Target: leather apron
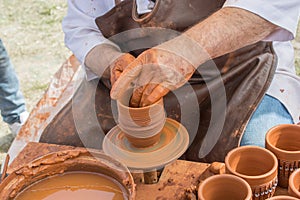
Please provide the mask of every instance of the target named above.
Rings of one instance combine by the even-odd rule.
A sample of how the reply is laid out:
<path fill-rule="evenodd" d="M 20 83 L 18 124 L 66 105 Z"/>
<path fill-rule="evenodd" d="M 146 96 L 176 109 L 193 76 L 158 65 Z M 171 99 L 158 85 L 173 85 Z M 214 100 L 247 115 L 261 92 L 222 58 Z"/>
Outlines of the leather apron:
<path fill-rule="evenodd" d="M 262 99 L 272 80 L 277 62 L 276 56 L 272 48 L 272 44 L 268 42 L 260 42 L 208 61 L 201 65 L 187 84 L 165 96 L 164 101 L 167 116 L 180 122 L 186 127 L 190 135 L 190 146 L 181 158 L 186 160 L 206 162 L 223 161 L 228 152 L 239 145 L 240 139 L 251 116 Z M 176 36 L 176 34 L 165 37 L 160 37 L 161 32 L 144 31 L 139 28 L 163 28 L 162 31 L 171 29 L 179 33 L 204 19 L 222 7 L 224 0 L 156 0 L 153 12 L 139 17 L 136 11 L 136 4 L 131 0 L 125 0 L 118 4 L 106 14 L 97 18 L 96 22 L 103 35 L 120 46 L 124 52 L 130 52 L 136 56 L 145 49 L 131 49 L 146 40 L 149 48 Z M 109 95 L 110 89 L 107 79 L 103 79 L 82 82 L 73 99 L 58 114 L 46 128 L 41 137 L 40 142 L 78 146 L 101 149 L 103 137 L 116 123 L 114 106 L 115 102 L 111 100 Z M 121 33 L 130 30 L 137 30 L 132 33 L 117 37 Z M 211 65 L 216 69 L 218 73 L 213 72 Z M 74 107 L 77 112 L 74 114 Z M 94 119 L 96 115 L 96 124 Z"/>

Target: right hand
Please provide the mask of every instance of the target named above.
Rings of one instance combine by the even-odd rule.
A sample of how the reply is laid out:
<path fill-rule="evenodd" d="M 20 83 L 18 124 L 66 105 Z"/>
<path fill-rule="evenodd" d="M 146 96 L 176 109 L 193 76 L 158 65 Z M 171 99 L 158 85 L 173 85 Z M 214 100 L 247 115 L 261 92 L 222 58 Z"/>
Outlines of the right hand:
<path fill-rule="evenodd" d="M 167 94 L 170 90 L 174 90 L 180 87 L 186 83 L 195 71 L 195 67 L 187 60 L 169 50 L 156 48 L 152 48 L 145 51 L 136 58 L 126 69 L 120 78 L 113 86 L 111 90 L 111 98 L 116 100 L 121 98 L 123 94 L 128 88 L 133 86 L 134 90 L 130 102 L 130 107 L 144 107 L 153 104 Z"/>

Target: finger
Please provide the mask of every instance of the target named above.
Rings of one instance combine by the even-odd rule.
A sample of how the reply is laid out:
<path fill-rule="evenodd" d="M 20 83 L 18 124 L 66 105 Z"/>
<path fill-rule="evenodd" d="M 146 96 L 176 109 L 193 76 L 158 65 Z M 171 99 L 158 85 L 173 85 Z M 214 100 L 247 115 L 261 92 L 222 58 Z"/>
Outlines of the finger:
<path fill-rule="evenodd" d="M 142 95 L 144 88 L 145 87 L 140 87 L 134 90 L 130 100 L 130 104 L 129 102 L 130 107 L 139 107 Z"/>
<path fill-rule="evenodd" d="M 136 59 L 126 68 L 113 85 L 111 90 L 110 95 L 112 99 L 119 99 L 124 93 L 127 89 L 131 88 L 131 84 L 135 82 L 139 75 L 142 69 L 142 63 L 138 60 Z"/>
<path fill-rule="evenodd" d="M 155 74 L 156 76 L 156 74 L 152 63 L 144 65 L 143 64 L 143 68 L 137 79 L 137 81 L 135 85 L 137 89 L 135 89 L 132 96 L 131 103 L 134 107 L 141 107 L 141 101 L 143 101 L 143 98 L 147 97 L 157 85 L 158 82 L 157 82 Z"/>
<path fill-rule="evenodd" d="M 165 87 L 161 85 L 157 85 L 152 91 L 151 94 L 146 97 L 143 98 L 145 98 L 144 100 L 140 102 L 140 104 L 142 107 L 150 105 L 156 102 L 161 98 L 167 94 L 170 90 Z"/>
<path fill-rule="evenodd" d="M 115 69 L 111 75 L 111 79 L 110 82 L 111 80 L 111 85 L 115 85 L 114 84 L 120 76 L 122 72 L 123 71 L 116 70 Z"/>
<path fill-rule="evenodd" d="M 148 84 L 144 86 L 142 86 L 134 90 L 130 100 L 130 104 L 128 104 L 132 107 L 141 107 L 142 105 L 141 106 L 141 101 L 143 101 L 143 97 L 148 97 L 152 91 L 157 85 L 155 84 Z"/>
<path fill-rule="evenodd" d="M 154 83 L 150 83 L 146 85 L 145 86 L 142 92 L 141 97 L 139 104 L 139 107 L 143 107 L 143 101 L 144 103 L 149 96 L 150 96 L 153 91 L 153 90 L 159 85 Z"/>

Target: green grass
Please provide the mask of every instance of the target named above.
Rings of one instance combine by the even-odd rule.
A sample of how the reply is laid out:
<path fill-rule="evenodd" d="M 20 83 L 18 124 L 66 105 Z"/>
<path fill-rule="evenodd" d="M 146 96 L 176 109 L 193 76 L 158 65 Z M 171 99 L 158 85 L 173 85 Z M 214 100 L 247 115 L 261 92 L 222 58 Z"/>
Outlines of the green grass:
<path fill-rule="evenodd" d="M 300 58 L 295 58 L 295 62 L 296 70 L 297 75 L 300 76 Z"/>

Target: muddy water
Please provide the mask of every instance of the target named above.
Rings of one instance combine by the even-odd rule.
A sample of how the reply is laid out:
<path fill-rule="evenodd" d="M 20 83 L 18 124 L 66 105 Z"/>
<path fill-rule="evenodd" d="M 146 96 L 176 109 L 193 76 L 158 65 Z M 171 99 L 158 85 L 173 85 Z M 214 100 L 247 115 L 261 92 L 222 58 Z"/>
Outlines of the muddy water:
<path fill-rule="evenodd" d="M 49 178 L 44 179 L 24 189 L 14 200 L 66 200 L 70 199 L 75 200 L 115 200 L 125 200 L 128 198 L 122 194 L 125 194 L 124 189 L 120 183 L 113 179 L 104 175 L 100 175 L 95 173 L 81 172 L 69 172 L 61 175 L 57 175 Z"/>

